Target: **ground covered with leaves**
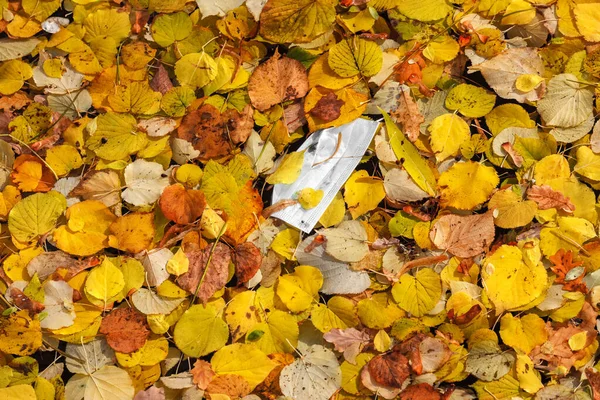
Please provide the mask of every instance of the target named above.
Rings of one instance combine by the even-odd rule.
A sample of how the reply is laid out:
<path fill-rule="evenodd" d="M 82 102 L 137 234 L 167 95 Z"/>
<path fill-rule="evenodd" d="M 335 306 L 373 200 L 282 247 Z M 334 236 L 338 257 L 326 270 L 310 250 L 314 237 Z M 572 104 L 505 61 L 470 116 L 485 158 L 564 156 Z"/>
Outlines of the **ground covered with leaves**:
<path fill-rule="evenodd" d="M 133 0 L 0 0 L 0 205 L 1 235 L 0 399 L 110 399 L 313 400 L 374 398 L 395 399 L 600 399 L 597 314 L 600 307 L 600 246 L 597 195 L 600 188 L 600 123 L 596 121 L 600 91 L 600 3 L 586 0 Z M 314 225 L 293 219 L 312 214 Z"/>

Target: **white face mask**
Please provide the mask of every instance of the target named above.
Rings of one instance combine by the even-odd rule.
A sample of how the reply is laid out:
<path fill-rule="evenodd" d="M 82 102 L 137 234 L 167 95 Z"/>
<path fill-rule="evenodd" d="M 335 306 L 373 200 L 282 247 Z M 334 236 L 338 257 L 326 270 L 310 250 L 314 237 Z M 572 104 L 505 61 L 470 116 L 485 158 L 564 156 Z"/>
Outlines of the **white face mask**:
<path fill-rule="evenodd" d="M 307 210 L 296 204 L 275 213 L 272 216 L 282 220 L 288 224 L 308 233 L 312 230 L 337 193 L 355 169 L 367 149 L 377 130 L 379 122 L 359 118 L 352 122 L 339 127 L 330 128 L 313 133 L 302 145 L 297 151 L 306 150 L 300 175 L 296 181 L 291 184 L 276 184 L 273 191 L 272 205 L 282 200 L 296 199 L 298 192 L 303 189 L 310 188 L 323 191 L 323 198 L 317 206 L 311 209 Z"/>

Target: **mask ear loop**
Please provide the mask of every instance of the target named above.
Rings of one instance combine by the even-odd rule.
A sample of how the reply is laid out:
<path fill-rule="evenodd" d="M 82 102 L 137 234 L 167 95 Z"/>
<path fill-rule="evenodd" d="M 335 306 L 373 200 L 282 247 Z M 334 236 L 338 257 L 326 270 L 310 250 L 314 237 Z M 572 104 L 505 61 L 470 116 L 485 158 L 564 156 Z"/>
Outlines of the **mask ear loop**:
<path fill-rule="evenodd" d="M 337 137 L 337 141 L 335 149 L 333 153 L 327 158 L 319 162 L 315 163 L 312 164 L 311 168 L 317 166 L 326 162 L 332 159 L 338 151 L 340 147 L 342 139 L 342 132 L 339 132 Z"/>

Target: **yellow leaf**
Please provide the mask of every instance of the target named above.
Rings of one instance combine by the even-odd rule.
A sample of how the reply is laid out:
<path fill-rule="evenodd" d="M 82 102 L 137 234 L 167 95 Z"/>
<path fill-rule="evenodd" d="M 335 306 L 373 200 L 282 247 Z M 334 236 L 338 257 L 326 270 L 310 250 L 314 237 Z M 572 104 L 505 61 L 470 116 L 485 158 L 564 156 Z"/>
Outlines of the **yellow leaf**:
<path fill-rule="evenodd" d="M 23 85 L 25 81 L 33 76 L 33 71 L 30 65 L 20 60 L 10 60 L 0 64 L 0 94 L 9 95 L 18 91 Z"/>
<path fill-rule="evenodd" d="M 129 14 L 116 9 L 117 8 L 111 8 L 109 9 L 99 9 L 87 15 L 83 24 L 85 28 L 85 33 L 84 40 L 89 42 L 95 39 L 100 39 L 108 37 L 114 40 L 117 45 L 119 43 L 129 36 L 131 29 L 131 25 L 129 19 Z"/>
<path fill-rule="evenodd" d="M 192 31 L 193 24 L 192 20 L 187 13 L 181 12 L 170 14 L 160 14 L 153 20 L 151 28 L 152 37 L 157 44 L 162 47 L 167 47 L 178 41 L 183 40 L 189 36 Z"/>
<path fill-rule="evenodd" d="M 532 394 L 537 392 L 545 386 L 542 383 L 538 372 L 535 370 L 533 362 L 529 356 L 521 354 L 517 354 L 515 369 L 520 388 L 526 392 Z"/>
<path fill-rule="evenodd" d="M 426 268 L 420 270 L 413 276 L 406 274 L 402 275 L 399 281 L 392 286 L 392 294 L 394 299 L 402 309 L 417 317 L 423 316 L 435 306 L 441 298 L 442 292 L 441 281 L 439 275 L 432 270 Z"/>
<path fill-rule="evenodd" d="M 528 314 L 521 317 L 514 317 L 509 312 L 502 317 L 500 327 L 500 336 L 505 344 L 523 352 L 528 355 L 536 346 L 541 345 L 546 342 L 548 335 L 545 329 L 545 322 L 538 316 L 534 314 Z"/>
<path fill-rule="evenodd" d="M 310 188 L 303 188 L 298 194 L 298 200 L 301 206 L 305 209 L 311 209 L 317 206 L 323 198 L 324 194 L 323 190 L 317 190 Z"/>
<path fill-rule="evenodd" d="M 167 262 L 166 267 L 167 272 L 174 275 L 179 276 L 187 272 L 189 268 L 189 260 L 181 248 L 179 248 L 173 257 Z"/>
<path fill-rule="evenodd" d="M 361 372 L 365 366 L 374 356 L 374 354 L 368 353 L 359 353 L 356 358 L 355 363 L 350 363 L 349 361 L 345 361 L 341 364 L 342 378 L 342 382 L 341 386 L 344 391 L 355 395 L 359 395 L 361 390 L 364 386 L 361 381 Z"/>
<path fill-rule="evenodd" d="M 345 206 L 345 202 L 341 192 L 338 192 L 333 199 L 321 217 L 320 216 L 319 223 L 325 228 L 333 226 L 339 224 L 343 220 L 346 210 Z"/>
<path fill-rule="evenodd" d="M 431 148 L 436 154 L 436 160 L 441 161 L 451 156 L 456 156 L 458 153 L 462 144 L 470 139 L 470 130 L 468 124 L 461 118 L 455 114 L 446 113 L 439 116 L 434 119 L 429 126 Z"/>
<path fill-rule="evenodd" d="M 385 197 L 385 190 L 383 180 L 374 177 L 370 177 L 367 171 L 361 170 L 353 173 L 346 182 L 344 188 L 344 199 L 347 205 L 350 213 L 354 219 L 376 208 Z"/>
<path fill-rule="evenodd" d="M 347 78 L 355 76 L 359 74 L 363 76 L 370 77 L 375 75 L 381 70 L 383 63 L 383 54 L 381 49 L 375 42 L 357 37 L 352 38 L 340 41 L 329 50 L 328 61 L 329 65 L 333 71 L 342 77 Z"/>
<path fill-rule="evenodd" d="M 58 219 L 66 209 L 66 201 L 63 195 L 55 191 L 51 191 L 47 193 L 36 193 L 22 200 L 13 207 L 9 214 L 8 221 L 8 227 L 12 236 L 17 240 L 21 242 L 29 242 L 51 230 L 55 225 Z"/>
<path fill-rule="evenodd" d="M 84 163 L 79 153 L 75 147 L 68 145 L 58 145 L 47 150 L 46 157 L 46 161 L 51 169 L 59 176 L 66 176 L 71 170 L 79 168 Z"/>
<path fill-rule="evenodd" d="M 242 337 L 254 326 L 258 323 L 263 321 L 264 317 L 264 313 L 258 299 L 255 291 L 244 291 L 244 292 L 237 294 L 228 304 L 224 314 L 225 320 L 229 326 L 232 336 L 232 340 L 235 341 Z"/>
<path fill-rule="evenodd" d="M 497 226 L 501 228 L 510 229 L 524 226 L 530 223 L 533 219 L 537 211 L 537 207 L 536 203 L 530 200 L 523 201 L 522 197 L 510 189 L 496 191 L 488 203 L 488 208 L 493 209 L 494 221 Z"/>
<path fill-rule="evenodd" d="M 309 84 L 310 88 L 321 86 L 329 89 L 338 90 L 353 84 L 360 80 L 360 76 L 356 75 L 344 78 L 334 72 L 329 65 L 328 60 L 328 53 L 321 56 L 312 64 L 308 73 Z"/>
<path fill-rule="evenodd" d="M 528 92 L 538 87 L 540 83 L 544 81 L 544 78 L 536 74 L 524 74 L 519 76 L 515 82 L 515 87 L 519 90 L 523 92 Z"/>
<path fill-rule="evenodd" d="M 301 151 L 299 152 L 293 152 L 284 156 L 276 171 L 269 176 L 266 180 L 268 184 L 290 184 L 296 181 L 300 174 L 304 160 L 304 155 L 305 151 Z"/>
<path fill-rule="evenodd" d="M 501 24 L 506 25 L 524 25 L 528 24 L 532 21 L 536 14 L 536 10 L 531 3 L 525 0 L 512 0 L 506 9 L 503 16 L 501 20 Z"/>
<path fill-rule="evenodd" d="M 576 3 L 573 10 L 575 17 L 577 27 L 580 33 L 587 41 L 594 42 L 600 42 L 600 11 L 598 8 L 598 4 L 594 3 Z"/>
<path fill-rule="evenodd" d="M 563 249 L 567 251 L 570 250 L 578 253 L 583 243 L 590 239 L 596 237 L 596 232 L 592 223 L 584 219 L 575 217 L 557 217 L 557 227 L 548 226 L 543 228 L 540 234 L 540 247 L 545 256 L 553 256 L 558 250 Z"/>
<path fill-rule="evenodd" d="M 108 230 L 110 225 L 117 217 L 110 211 L 106 205 L 96 200 L 86 200 L 72 206 L 67 210 L 66 215 L 68 223 L 55 230 L 53 236 L 58 248 L 68 253 L 79 256 L 88 256 L 94 254 L 107 247 Z"/>
<path fill-rule="evenodd" d="M 178 60 L 175 65 L 175 74 L 182 86 L 187 86 L 193 89 L 201 88 L 209 83 L 217 76 L 218 70 L 217 64 L 213 58 L 205 52 L 193 53 L 187 54 Z"/>
<path fill-rule="evenodd" d="M 357 306 L 358 317 L 363 324 L 369 328 L 376 329 L 384 329 L 389 327 L 398 319 L 406 316 L 405 312 L 400 309 L 391 299 L 392 296 L 384 292 L 374 294 L 371 298 L 360 300 Z"/>
<path fill-rule="evenodd" d="M 447 35 L 442 35 L 442 36 L 435 38 L 429 42 L 423 52 L 424 56 L 436 64 L 442 64 L 447 61 L 453 60 L 457 55 L 460 49 L 459 44 L 451 37 Z"/>
<path fill-rule="evenodd" d="M 21 384 L 3 388 L 0 389 L 0 397 L 5 399 L 18 400 L 34 400 L 39 399 L 36 394 L 36 392 L 32 386 L 24 384 Z"/>
<path fill-rule="evenodd" d="M 6 316 L 0 317 L 0 351 L 7 354 L 12 354 L 22 356 L 30 355 L 36 352 L 42 345 L 42 334 L 39 320 L 31 318 L 26 310 L 21 310 Z"/>
<path fill-rule="evenodd" d="M 526 110 L 521 106 L 517 104 L 503 104 L 495 108 L 485 115 L 485 120 L 491 132 L 494 136 L 498 135 L 501 131 L 508 127 L 531 128 L 535 127 L 535 121 L 531 120 Z"/>
<path fill-rule="evenodd" d="M 451 110 L 456 110 L 466 117 L 475 118 L 479 118 L 488 114 L 494 107 L 496 96 L 487 92 L 486 90 L 480 87 L 468 84 L 459 84 L 451 89 L 446 97 L 445 106 Z"/>
<path fill-rule="evenodd" d="M 86 142 L 87 148 L 93 151 L 101 158 L 111 161 L 117 161 L 137 152 L 145 147 L 148 141 L 146 134 L 138 131 L 136 126 L 137 122 L 135 118 L 128 114 L 109 113 L 99 115 L 96 120 L 97 127 L 95 131 Z"/>
<path fill-rule="evenodd" d="M 376 335 L 374 339 L 374 346 L 376 350 L 383 353 L 389 350 L 391 345 L 391 339 L 387 333 L 383 330 L 380 330 Z"/>
<path fill-rule="evenodd" d="M 270 249 L 285 258 L 289 260 L 295 260 L 295 253 L 297 248 L 300 241 L 300 232 L 296 229 L 289 228 L 283 230 L 277 234 L 270 245 Z"/>
<path fill-rule="evenodd" d="M 208 305 L 205 307 L 201 305 L 194 305 L 187 310 L 179 320 L 175 326 L 174 331 L 174 341 L 177 347 L 186 355 L 190 357 L 201 357 L 211 353 L 218 349 L 222 348 L 227 342 L 229 335 L 227 324 L 223 320 L 212 305 Z"/>
<path fill-rule="evenodd" d="M 154 213 L 130 213 L 115 220 L 109 227 L 111 234 L 109 238 L 109 242 L 110 246 L 127 252 L 136 253 L 149 248 L 154 238 L 155 233 L 154 220 Z"/>
<path fill-rule="evenodd" d="M 299 330 L 297 319 L 285 311 L 275 310 L 268 314 L 264 322 L 259 323 L 250 328 L 245 338 L 246 342 L 255 346 L 266 354 L 281 353 L 293 353 L 295 348 L 298 344 Z"/>
<path fill-rule="evenodd" d="M 409 18 L 425 22 L 439 20 L 445 17 L 452 9 L 451 5 L 445 0 L 403 0 L 398 2 L 397 9 Z"/>
<path fill-rule="evenodd" d="M 150 88 L 148 82 L 134 82 L 124 85 L 118 85 L 115 89 L 115 91 L 106 98 L 113 111 L 121 113 L 131 113 L 137 115 L 152 115 L 160 111 L 160 103 L 162 96 L 160 92 L 156 92 Z"/>
<path fill-rule="evenodd" d="M 577 147 L 576 156 L 577 162 L 574 167 L 574 171 L 583 176 L 589 179 L 596 181 L 600 181 L 600 155 L 595 154 L 590 148 L 585 146 Z"/>
<path fill-rule="evenodd" d="M 471 210 L 486 201 L 499 183 L 499 178 L 494 168 L 470 161 L 455 164 L 445 172 L 441 174 L 438 183 L 441 195 L 440 204 L 443 207 L 451 207 L 464 210 Z"/>
<path fill-rule="evenodd" d="M 93 268 L 88 275 L 86 280 L 85 287 L 86 293 L 101 301 L 105 304 L 111 302 L 113 298 L 119 295 L 125 284 L 123 273 L 112 262 L 105 258 L 100 266 Z"/>
<path fill-rule="evenodd" d="M 309 308 L 318 298 L 318 292 L 323 284 L 323 277 L 320 271 L 316 268 L 309 266 L 297 266 L 293 273 L 281 276 L 278 279 L 275 287 L 275 291 L 277 295 L 289 310 L 293 312 L 301 312 Z"/>
<path fill-rule="evenodd" d="M 211 360 L 211 364 L 214 371 L 217 375 L 226 375 L 231 374 L 238 375 L 244 378 L 250 386 L 250 390 L 252 390 L 267 377 L 276 364 L 272 361 L 260 350 L 256 347 L 248 344 L 242 344 L 236 343 L 222 348 L 215 353 Z"/>
<path fill-rule="evenodd" d="M 260 16 L 260 35 L 273 42 L 280 43 L 306 43 L 313 40 L 330 29 L 335 20 L 336 13 L 335 8 L 337 1 L 333 0 L 269 0 L 264 7 Z"/>
<path fill-rule="evenodd" d="M 417 149 L 406 137 L 392 120 L 387 113 L 383 112 L 385 123 L 391 146 L 397 158 L 402 161 L 402 166 L 413 179 L 418 186 L 429 194 L 434 196 L 436 192 L 436 181 L 433 169 L 419 153 Z"/>
<path fill-rule="evenodd" d="M 488 298 L 495 305 L 497 312 L 519 310 L 524 307 L 528 308 L 533 301 L 539 299 L 545 291 L 547 280 L 547 273 L 542 263 L 529 264 L 524 261 L 523 255 L 517 246 L 503 245 L 490 256 L 485 259 L 481 272 L 485 290 Z M 508 286 L 512 290 L 505 290 Z"/>

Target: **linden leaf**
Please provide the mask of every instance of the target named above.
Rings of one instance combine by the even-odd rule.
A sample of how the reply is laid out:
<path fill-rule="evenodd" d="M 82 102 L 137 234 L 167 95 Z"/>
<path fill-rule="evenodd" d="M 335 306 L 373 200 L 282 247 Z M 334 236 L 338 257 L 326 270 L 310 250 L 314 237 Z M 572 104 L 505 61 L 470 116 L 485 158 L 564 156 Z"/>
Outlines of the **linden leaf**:
<path fill-rule="evenodd" d="M 381 70 L 383 62 L 383 55 L 382 51 L 376 43 L 362 38 L 355 37 L 350 39 L 340 41 L 329 50 L 328 63 L 332 70 L 340 76 L 346 78 L 352 77 L 359 74 L 363 76 L 370 77 L 375 75 Z"/>
<path fill-rule="evenodd" d="M 281 276 L 278 279 L 275 287 L 275 291 L 287 308 L 294 312 L 299 312 L 308 309 L 311 305 L 318 297 L 319 290 L 323 284 L 323 277 L 320 271 L 316 268 L 309 266 L 297 266 L 293 273 Z"/>
<path fill-rule="evenodd" d="M 457 155 L 462 144 L 470 139 L 470 130 L 468 125 L 463 119 L 456 115 L 447 113 L 437 117 L 432 121 L 428 128 L 430 135 L 431 148 L 436 154 L 436 158 L 441 161 L 451 156 Z"/>
<path fill-rule="evenodd" d="M 194 305 L 183 314 L 175 326 L 174 331 L 174 341 L 177 347 L 185 354 L 191 357 L 201 357 L 220 349 L 226 344 L 229 337 L 229 333 L 227 325 L 219 315 L 213 306 Z"/>
<path fill-rule="evenodd" d="M 424 315 L 434 307 L 440 299 L 442 293 L 441 282 L 438 274 L 429 269 L 421 269 L 413 276 L 405 274 L 400 277 L 400 281 L 394 284 L 392 288 L 392 294 L 395 300 L 403 310 L 409 312 L 415 316 L 420 317 Z"/>
<path fill-rule="evenodd" d="M 55 225 L 58 219 L 66 209 L 66 202 L 64 196 L 57 192 L 52 191 L 48 193 L 36 193 L 18 202 L 11 210 L 8 217 L 8 227 L 12 236 L 17 240 L 21 242 L 29 242 L 50 231 Z"/>
<path fill-rule="evenodd" d="M 275 366 L 275 363 L 268 358 L 262 351 L 252 345 L 237 343 L 220 348 L 212 357 L 211 362 L 214 372 L 218 375 L 234 374 L 240 376 L 246 380 L 250 386 L 250 390 L 253 390 L 257 385 L 263 381 Z"/>
<path fill-rule="evenodd" d="M 253 106 L 260 111 L 264 111 L 275 105 L 291 100 L 304 97 L 308 91 L 308 78 L 305 67 L 298 61 L 287 57 L 282 57 L 277 53 L 264 63 L 258 66 L 253 72 L 248 82 L 248 94 Z"/>
<path fill-rule="evenodd" d="M 354 172 L 346 182 L 344 188 L 344 199 L 353 218 L 355 219 L 364 214 L 376 208 L 385 197 L 385 191 L 383 181 L 374 177 L 370 177 L 367 171 L 362 170 Z"/>
<path fill-rule="evenodd" d="M 451 110 L 456 110 L 466 117 L 475 118 L 479 118 L 488 114 L 494 107 L 496 96 L 488 93 L 482 88 L 468 84 L 461 84 L 452 88 L 449 92 L 444 105 Z"/>
<path fill-rule="evenodd" d="M 342 380 L 342 372 L 336 357 L 332 351 L 320 345 L 314 345 L 307 348 L 303 353 L 302 358 L 283 368 L 280 375 L 279 382 L 282 392 L 286 396 L 299 400 L 308 400 L 312 399 L 323 400 L 329 399 L 341 386 Z"/>
<path fill-rule="evenodd" d="M 545 268 L 541 263 L 533 264 L 524 262 L 524 257 L 518 247 L 503 245 L 490 256 L 485 259 L 481 272 L 485 290 L 489 299 L 495 306 L 497 310 L 518 310 L 542 296 L 545 289 L 547 276 Z M 511 286 L 511 290 L 506 290 L 507 285 Z"/>
<path fill-rule="evenodd" d="M 306 43 L 311 41 L 324 33 L 330 29 L 335 19 L 336 14 L 335 10 L 336 2 L 332 0 L 269 0 L 263 8 L 260 17 L 260 34 L 265 38 L 277 43 Z"/>
<path fill-rule="evenodd" d="M 0 349 L 3 353 L 24 356 L 35 353 L 42 345 L 42 334 L 39 320 L 31 318 L 26 310 L 21 310 L 11 314 L 0 318 Z"/>
<path fill-rule="evenodd" d="M 474 162 L 469 161 L 464 163 L 457 163 L 440 175 L 438 182 L 441 194 L 440 203 L 442 207 L 452 207 L 465 210 L 471 210 L 488 199 L 494 189 L 499 183 L 499 178 L 494 168 Z"/>

